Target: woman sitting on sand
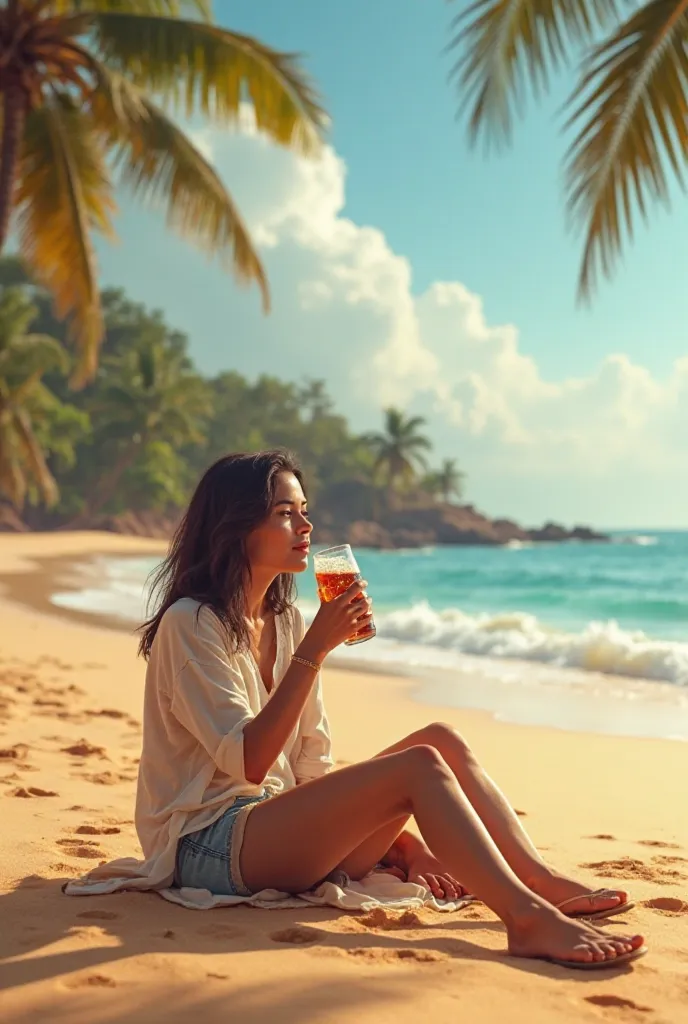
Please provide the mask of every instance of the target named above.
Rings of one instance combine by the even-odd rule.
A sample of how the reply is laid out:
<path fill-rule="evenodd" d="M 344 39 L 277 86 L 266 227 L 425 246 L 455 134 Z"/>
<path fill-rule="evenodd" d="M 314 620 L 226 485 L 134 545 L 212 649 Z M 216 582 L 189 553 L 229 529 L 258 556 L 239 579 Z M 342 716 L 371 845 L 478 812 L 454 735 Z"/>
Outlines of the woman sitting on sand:
<path fill-rule="evenodd" d="M 454 899 L 467 890 L 488 905 L 505 923 L 511 955 L 546 959 L 574 967 L 603 967 L 638 957 L 644 950 L 642 937 L 612 934 L 572 918 L 610 916 L 629 906 L 625 891 L 596 891 L 557 872 L 543 861 L 501 792 L 481 768 L 463 738 L 447 725 L 431 723 L 371 759 L 333 771 L 328 725 L 319 671 L 327 655 L 372 617 L 364 580 L 319 609 L 309 629 L 293 603 L 293 575 L 307 570 L 311 529 L 301 471 L 285 452 L 231 454 L 217 461 L 202 477 L 156 579 L 160 610 L 142 628 L 140 651 L 148 660 L 136 821 L 146 860 L 147 887 L 178 886 L 246 896 L 267 888 L 296 893 L 312 888 L 336 868 L 359 880 L 380 863 L 441 898 Z M 404 828 L 413 815 L 423 841 Z"/>

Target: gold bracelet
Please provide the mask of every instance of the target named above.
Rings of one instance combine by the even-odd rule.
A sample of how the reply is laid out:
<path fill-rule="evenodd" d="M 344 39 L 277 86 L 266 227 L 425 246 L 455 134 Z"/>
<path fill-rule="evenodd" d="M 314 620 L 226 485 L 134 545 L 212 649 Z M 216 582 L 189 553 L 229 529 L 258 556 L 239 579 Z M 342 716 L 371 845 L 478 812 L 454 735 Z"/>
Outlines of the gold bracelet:
<path fill-rule="evenodd" d="M 317 673 L 320 671 L 321 665 L 297 655 L 293 655 L 291 660 L 310 668 Z"/>

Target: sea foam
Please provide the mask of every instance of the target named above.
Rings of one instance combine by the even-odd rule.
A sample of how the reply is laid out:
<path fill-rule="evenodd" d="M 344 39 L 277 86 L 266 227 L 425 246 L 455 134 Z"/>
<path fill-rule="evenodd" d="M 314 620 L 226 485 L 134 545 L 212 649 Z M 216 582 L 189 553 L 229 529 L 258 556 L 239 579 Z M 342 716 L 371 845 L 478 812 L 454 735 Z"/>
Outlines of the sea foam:
<path fill-rule="evenodd" d="M 472 615 L 453 608 L 437 611 L 426 602 L 419 602 L 412 607 L 375 615 L 380 638 L 492 658 L 527 660 L 592 671 L 668 682 L 688 687 L 688 644 L 649 639 L 643 631 L 626 631 L 615 622 L 591 622 L 579 633 L 568 633 L 547 628 L 535 616 L 514 612 L 492 615 L 484 614 Z"/>

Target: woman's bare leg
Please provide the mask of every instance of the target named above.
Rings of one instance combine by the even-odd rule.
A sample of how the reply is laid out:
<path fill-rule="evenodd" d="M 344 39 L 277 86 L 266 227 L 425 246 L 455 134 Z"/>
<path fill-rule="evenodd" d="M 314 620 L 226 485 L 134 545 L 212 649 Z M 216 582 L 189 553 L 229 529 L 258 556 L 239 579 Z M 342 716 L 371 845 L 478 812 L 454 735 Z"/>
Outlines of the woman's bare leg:
<path fill-rule="evenodd" d="M 443 723 L 432 723 L 383 751 L 379 756 L 401 751 L 418 744 L 429 744 L 437 750 L 452 770 L 466 796 L 476 811 L 495 843 L 514 872 L 528 887 L 552 903 L 557 904 L 581 895 L 580 907 L 575 902 L 567 906 L 567 914 L 591 910 L 590 901 L 583 897 L 591 891 L 590 887 L 558 872 L 544 861 L 527 834 L 515 812 L 497 785 L 486 773 L 461 735 L 450 726 Z M 628 895 L 624 890 L 614 890 L 619 894 L 595 897 L 594 910 L 608 909 L 627 901 Z"/>
<path fill-rule="evenodd" d="M 454 876 L 459 878 L 505 922 L 512 955 L 584 961 L 611 959 L 642 944 L 642 937 L 607 936 L 583 923 L 571 921 L 526 886 L 511 869 L 458 784 L 454 774 L 432 745 L 414 745 L 406 750 L 350 766 L 290 790 L 254 807 L 247 819 L 240 863 L 245 884 L 254 892 L 267 887 L 294 892 L 306 890 L 327 875 L 350 853 L 381 827 L 405 815 L 413 814 L 426 843 Z"/>

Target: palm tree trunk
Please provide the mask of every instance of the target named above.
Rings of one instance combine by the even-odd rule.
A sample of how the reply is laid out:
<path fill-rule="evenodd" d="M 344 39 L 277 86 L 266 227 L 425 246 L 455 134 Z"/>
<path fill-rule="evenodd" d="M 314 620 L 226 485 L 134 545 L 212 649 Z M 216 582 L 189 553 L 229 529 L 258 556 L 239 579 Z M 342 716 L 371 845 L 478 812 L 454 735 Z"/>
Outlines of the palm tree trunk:
<path fill-rule="evenodd" d="M 16 181 L 17 169 L 27 112 L 26 95 L 20 85 L 9 83 L 4 90 L 4 103 L 2 137 L 0 144 L 0 253 L 4 247 L 8 235 Z"/>

